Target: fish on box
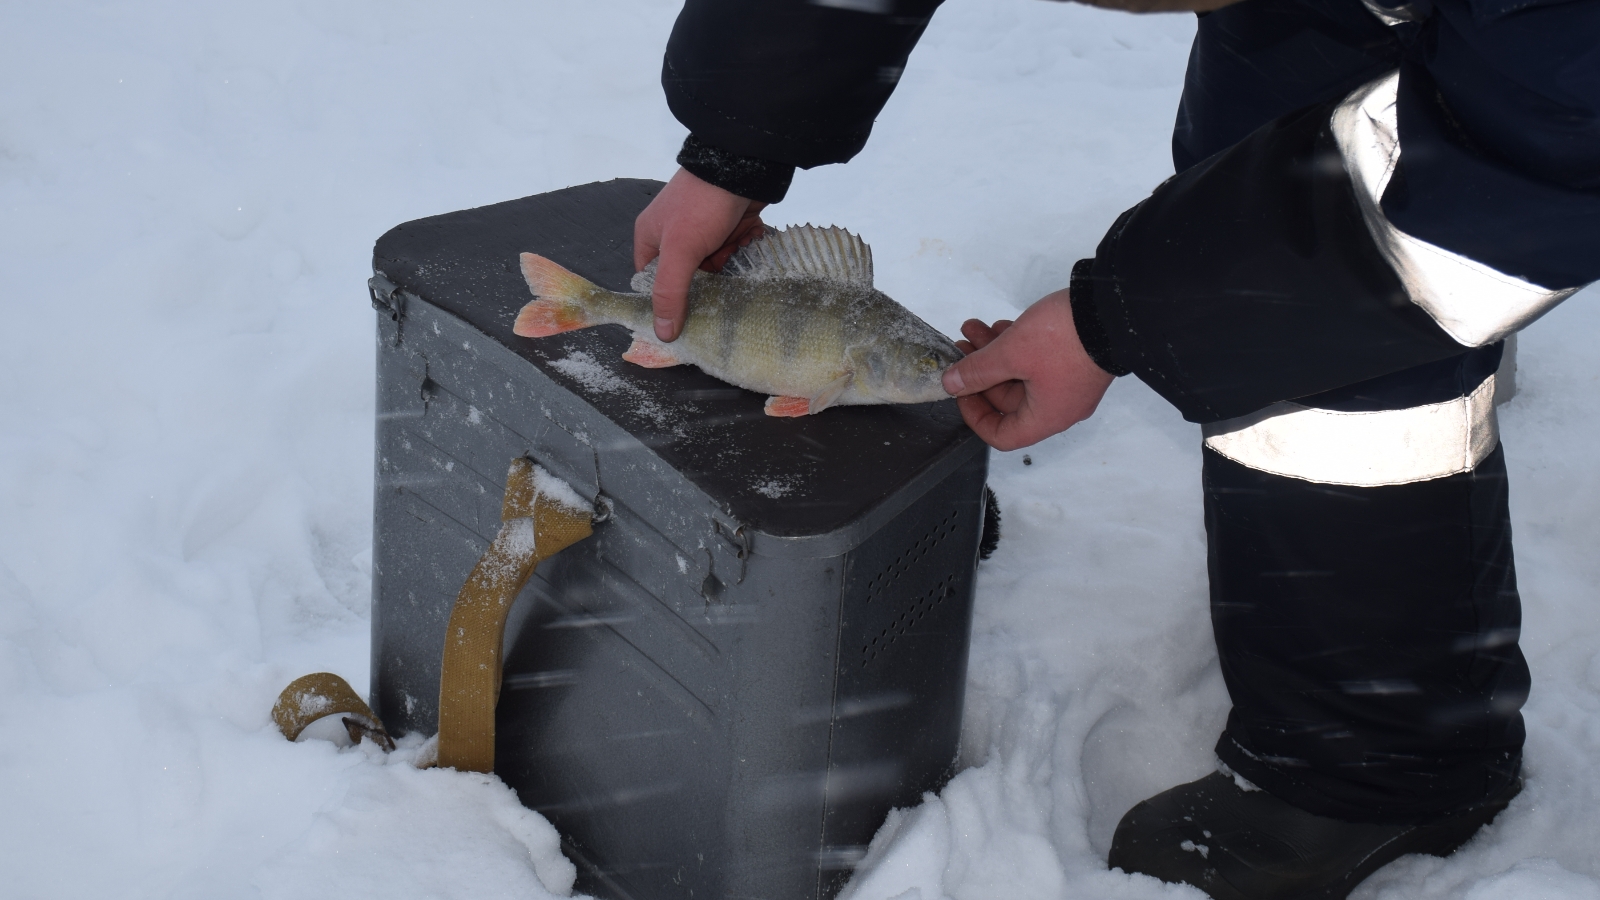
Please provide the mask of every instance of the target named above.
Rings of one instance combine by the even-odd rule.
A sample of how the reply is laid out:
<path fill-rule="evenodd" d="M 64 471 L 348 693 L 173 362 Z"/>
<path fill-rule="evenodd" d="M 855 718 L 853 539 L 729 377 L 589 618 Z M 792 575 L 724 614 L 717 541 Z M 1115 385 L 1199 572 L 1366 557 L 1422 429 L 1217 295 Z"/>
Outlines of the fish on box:
<path fill-rule="evenodd" d="M 791 417 L 817 413 L 831 406 L 928 402 L 948 398 L 940 380 L 945 369 L 962 357 L 955 343 L 874 287 L 870 248 L 857 236 L 838 228 L 806 226 L 771 232 L 734 254 L 721 273 L 696 272 L 689 291 L 687 319 L 678 340 L 668 345 L 654 338 L 651 299 L 655 264 L 635 276 L 631 285 L 638 294 L 605 290 L 540 255 L 522 253 L 521 269 L 535 298 L 520 311 L 513 332 L 523 337 L 542 337 L 603 324 L 620 324 L 632 330 L 633 342 L 622 358 L 653 369 L 689 363 L 733 385 L 770 395 L 764 408 L 768 415 Z"/>

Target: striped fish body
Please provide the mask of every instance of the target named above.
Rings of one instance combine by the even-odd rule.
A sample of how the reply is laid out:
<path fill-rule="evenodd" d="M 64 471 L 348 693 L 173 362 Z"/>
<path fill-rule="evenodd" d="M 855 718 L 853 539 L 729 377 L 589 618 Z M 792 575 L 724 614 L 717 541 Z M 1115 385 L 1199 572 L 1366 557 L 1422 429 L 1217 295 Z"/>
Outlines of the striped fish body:
<path fill-rule="evenodd" d="M 950 340 L 871 285 L 870 249 L 847 231 L 806 227 L 772 233 L 736 254 L 721 274 L 696 273 L 689 294 L 688 316 L 678 341 L 665 345 L 654 338 L 650 294 L 654 268 L 635 276 L 632 295 L 604 290 L 537 255 L 522 254 L 522 269 L 535 298 L 521 311 L 514 331 L 521 336 L 538 337 L 606 323 L 621 324 L 633 333 L 634 342 L 623 358 L 650 367 L 690 364 L 734 385 L 768 394 L 767 414 L 785 416 L 812 414 L 834 405 L 928 402 L 948 397 L 941 385 L 942 372 L 961 355 Z"/>

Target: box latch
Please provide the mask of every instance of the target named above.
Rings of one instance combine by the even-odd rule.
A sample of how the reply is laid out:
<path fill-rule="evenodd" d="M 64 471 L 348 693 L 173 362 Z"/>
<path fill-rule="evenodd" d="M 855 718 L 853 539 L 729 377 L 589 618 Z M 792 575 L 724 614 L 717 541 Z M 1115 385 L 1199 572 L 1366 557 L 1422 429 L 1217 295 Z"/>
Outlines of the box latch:
<path fill-rule="evenodd" d="M 392 282 L 381 272 L 375 272 L 368 282 L 371 301 L 374 309 L 394 323 L 394 331 L 391 344 L 398 346 L 401 342 L 401 328 L 405 313 L 407 293 Z"/>
<path fill-rule="evenodd" d="M 714 517 L 712 520 L 714 536 L 721 556 L 732 558 L 727 560 L 723 571 L 736 574 L 732 583 L 737 586 L 745 579 L 749 545 L 745 526 L 726 523 Z"/>

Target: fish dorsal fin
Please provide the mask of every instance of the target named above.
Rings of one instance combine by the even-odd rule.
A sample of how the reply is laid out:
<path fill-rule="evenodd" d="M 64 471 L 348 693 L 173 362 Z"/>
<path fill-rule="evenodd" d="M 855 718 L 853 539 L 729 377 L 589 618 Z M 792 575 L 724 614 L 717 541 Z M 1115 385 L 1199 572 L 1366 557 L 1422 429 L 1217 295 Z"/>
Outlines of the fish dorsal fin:
<path fill-rule="evenodd" d="M 725 265 L 723 273 L 730 276 L 761 279 L 782 278 L 817 278 L 871 287 L 874 282 L 871 249 L 861 238 L 835 226 L 823 228 L 807 224 L 773 232 L 741 249 Z"/>
<path fill-rule="evenodd" d="M 659 259 L 649 262 L 644 269 L 634 274 L 630 282 L 631 289 L 636 293 L 647 294 L 652 293 Z"/>

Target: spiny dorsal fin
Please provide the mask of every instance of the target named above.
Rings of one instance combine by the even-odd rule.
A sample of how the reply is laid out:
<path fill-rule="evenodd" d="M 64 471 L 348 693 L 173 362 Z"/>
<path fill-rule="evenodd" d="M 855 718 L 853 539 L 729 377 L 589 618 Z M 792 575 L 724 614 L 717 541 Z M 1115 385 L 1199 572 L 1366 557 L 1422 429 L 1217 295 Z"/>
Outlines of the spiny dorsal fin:
<path fill-rule="evenodd" d="M 871 287 L 873 283 L 873 267 L 870 247 L 857 236 L 837 227 L 820 228 L 807 224 L 773 232 L 741 249 L 728 261 L 723 270 L 724 275 L 760 279 L 813 277 Z"/>

